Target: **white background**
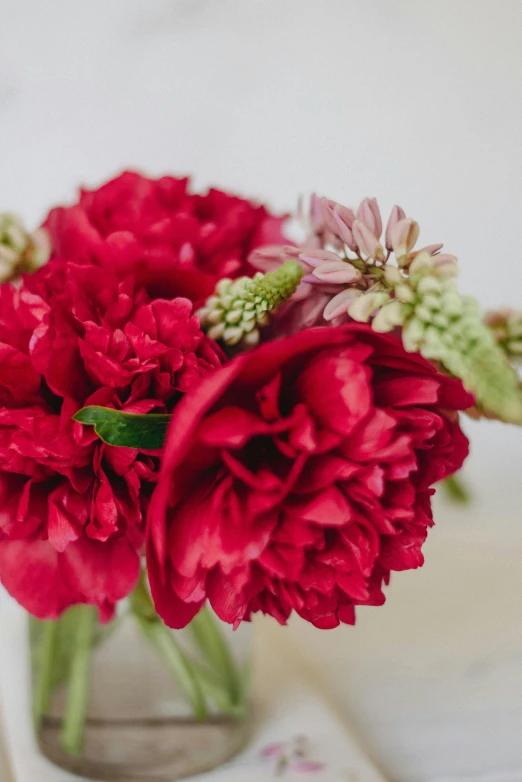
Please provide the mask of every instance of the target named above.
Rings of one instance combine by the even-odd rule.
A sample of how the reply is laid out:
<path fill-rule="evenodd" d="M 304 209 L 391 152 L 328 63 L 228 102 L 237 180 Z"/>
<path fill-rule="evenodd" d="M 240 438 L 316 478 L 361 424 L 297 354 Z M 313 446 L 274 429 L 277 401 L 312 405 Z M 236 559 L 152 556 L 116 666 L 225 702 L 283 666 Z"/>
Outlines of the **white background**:
<path fill-rule="evenodd" d="M 423 244 L 440 241 L 461 260 L 462 286 L 488 306 L 506 303 L 522 306 L 522 260 L 519 247 L 522 209 L 522 4 L 517 0 L 89 0 L 0 0 L 0 209 L 15 209 L 35 223 L 55 201 L 71 199 L 77 183 L 95 184 L 129 165 L 157 175 L 166 172 L 193 173 L 199 185 L 216 184 L 267 199 L 275 208 L 292 209 L 298 194 L 314 190 L 354 206 L 365 195 L 376 196 L 387 211 L 396 201 L 421 223 Z M 387 608 L 362 612 L 359 627 L 324 634 L 296 624 L 284 639 L 298 642 L 302 653 L 323 666 L 325 682 L 346 714 L 354 719 L 374 754 L 399 782 L 427 780 L 436 775 L 522 768 L 522 532 L 520 504 L 522 433 L 496 424 L 469 427 L 475 449 L 468 470 L 477 501 L 468 513 L 439 508 L 439 524 L 427 546 L 428 564 L 422 572 L 396 575 Z"/>

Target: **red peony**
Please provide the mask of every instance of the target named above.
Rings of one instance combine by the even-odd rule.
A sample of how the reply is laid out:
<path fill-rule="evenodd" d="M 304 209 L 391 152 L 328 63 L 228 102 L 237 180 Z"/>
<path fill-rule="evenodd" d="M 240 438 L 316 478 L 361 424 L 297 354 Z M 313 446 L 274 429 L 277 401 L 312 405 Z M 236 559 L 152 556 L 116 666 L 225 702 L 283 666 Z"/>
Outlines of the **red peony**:
<path fill-rule="evenodd" d="M 160 477 L 149 512 L 148 569 L 156 609 L 170 627 L 186 626 L 207 598 L 220 618 L 235 625 L 260 610 L 285 623 L 293 610 L 319 628 L 332 628 L 342 623 L 355 623 L 355 606 L 383 604 L 382 586 L 389 581 L 390 571 L 416 568 L 423 564 L 421 548 L 432 520 L 430 504 L 431 485 L 459 469 L 468 451 L 468 442 L 459 427 L 456 412 L 474 403 L 459 381 L 441 375 L 422 357 L 406 353 L 395 337 L 376 334 L 365 326 L 351 325 L 308 330 L 242 355 L 207 379 L 176 408 L 169 432 Z"/>
<path fill-rule="evenodd" d="M 209 294 L 218 278 L 254 273 L 246 259 L 256 246 L 285 242 L 282 230 L 284 218 L 271 215 L 265 207 L 213 188 L 204 195 L 193 194 L 188 190 L 189 180 L 167 176 L 154 180 L 133 172 L 125 172 L 96 190 L 81 190 L 79 202 L 73 206 L 53 208 L 44 224 L 51 234 L 54 257 L 82 263 L 93 262 L 113 268 L 126 274 L 131 268 L 147 275 L 172 270 L 198 270 L 209 275 Z"/>
<path fill-rule="evenodd" d="M 202 334 L 189 299 L 151 300 L 145 289 L 136 287 L 133 278 L 118 279 L 112 271 L 90 265 L 53 262 L 25 281 L 19 290 L 6 285 L 0 287 L 0 581 L 27 610 L 41 618 L 54 618 L 70 605 L 81 602 L 97 604 L 107 616 L 115 603 L 131 592 L 138 578 L 144 534 L 144 516 L 157 466 L 156 456 L 135 450 L 110 447 L 99 440 L 92 429 L 73 422 L 71 417 L 84 405 L 95 404 L 141 413 L 171 409 L 178 398 L 221 364 L 220 350 Z"/>

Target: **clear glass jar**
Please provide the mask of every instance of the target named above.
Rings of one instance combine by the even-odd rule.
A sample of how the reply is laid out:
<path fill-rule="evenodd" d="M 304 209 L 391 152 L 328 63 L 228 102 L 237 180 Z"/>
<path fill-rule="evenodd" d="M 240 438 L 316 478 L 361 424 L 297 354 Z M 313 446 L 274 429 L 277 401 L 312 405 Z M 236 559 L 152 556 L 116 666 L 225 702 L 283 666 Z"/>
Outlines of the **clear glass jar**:
<path fill-rule="evenodd" d="M 150 602 L 144 605 L 142 593 L 138 610 L 132 600 L 122 604 L 115 619 L 107 625 L 99 625 L 96 609 L 88 606 L 74 607 L 54 622 L 31 620 L 30 634 L 33 669 L 33 701 L 35 725 L 39 746 L 46 757 L 59 766 L 88 778 L 121 782 L 167 782 L 211 769 L 228 760 L 243 747 L 249 732 L 249 626 L 242 626 L 236 631 L 223 625 L 207 607 L 182 631 L 170 631 L 153 612 Z"/>

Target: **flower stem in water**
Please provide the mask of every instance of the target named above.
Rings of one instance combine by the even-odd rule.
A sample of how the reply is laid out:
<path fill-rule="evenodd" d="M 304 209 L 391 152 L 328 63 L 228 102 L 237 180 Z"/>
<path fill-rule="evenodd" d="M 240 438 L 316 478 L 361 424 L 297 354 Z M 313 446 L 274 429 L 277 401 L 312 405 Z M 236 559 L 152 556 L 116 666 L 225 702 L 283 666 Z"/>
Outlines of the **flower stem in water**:
<path fill-rule="evenodd" d="M 82 750 L 89 696 L 90 668 L 94 634 L 98 620 L 96 607 L 84 605 L 78 615 L 75 641 L 71 661 L 69 674 L 64 717 L 61 736 L 61 743 L 66 752 L 73 756 L 79 756 Z"/>
<path fill-rule="evenodd" d="M 53 669 L 56 653 L 58 630 L 58 622 L 50 620 L 41 623 L 40 634 L 40 643 L 37 662 L 35 688 L 33 696 L 33 713 L 35 728 L 38 732 L 43 718 L 49 711 L 53 680 Z"/>

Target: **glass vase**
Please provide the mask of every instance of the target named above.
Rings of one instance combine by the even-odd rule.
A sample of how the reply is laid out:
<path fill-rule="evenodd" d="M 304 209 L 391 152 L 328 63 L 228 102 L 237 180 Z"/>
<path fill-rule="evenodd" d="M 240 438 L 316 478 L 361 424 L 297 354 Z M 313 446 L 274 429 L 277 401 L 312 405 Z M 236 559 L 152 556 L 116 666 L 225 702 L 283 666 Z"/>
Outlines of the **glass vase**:
<path fill-rule="evenodd" d="M 169 782 L 214 768 L 228 760 L 243 747 L 249 733 L 249 626 L 242 626 L 236 631 L 222 624 L 208 607 L 203 609 L 185 630 L 173 631 L 166 627 L 155 613 L 143 581 L 131 598 L 120 606 L 116 617 L 109 624 L 100 624 L 96 608 L 89 606 L 73 607 L 57 621 L 31 620 L 30 637 L 33 674 L 33 710 L 37 740 L 43 754 L 57 765 L 82 776 L 107 782 Z"/>

